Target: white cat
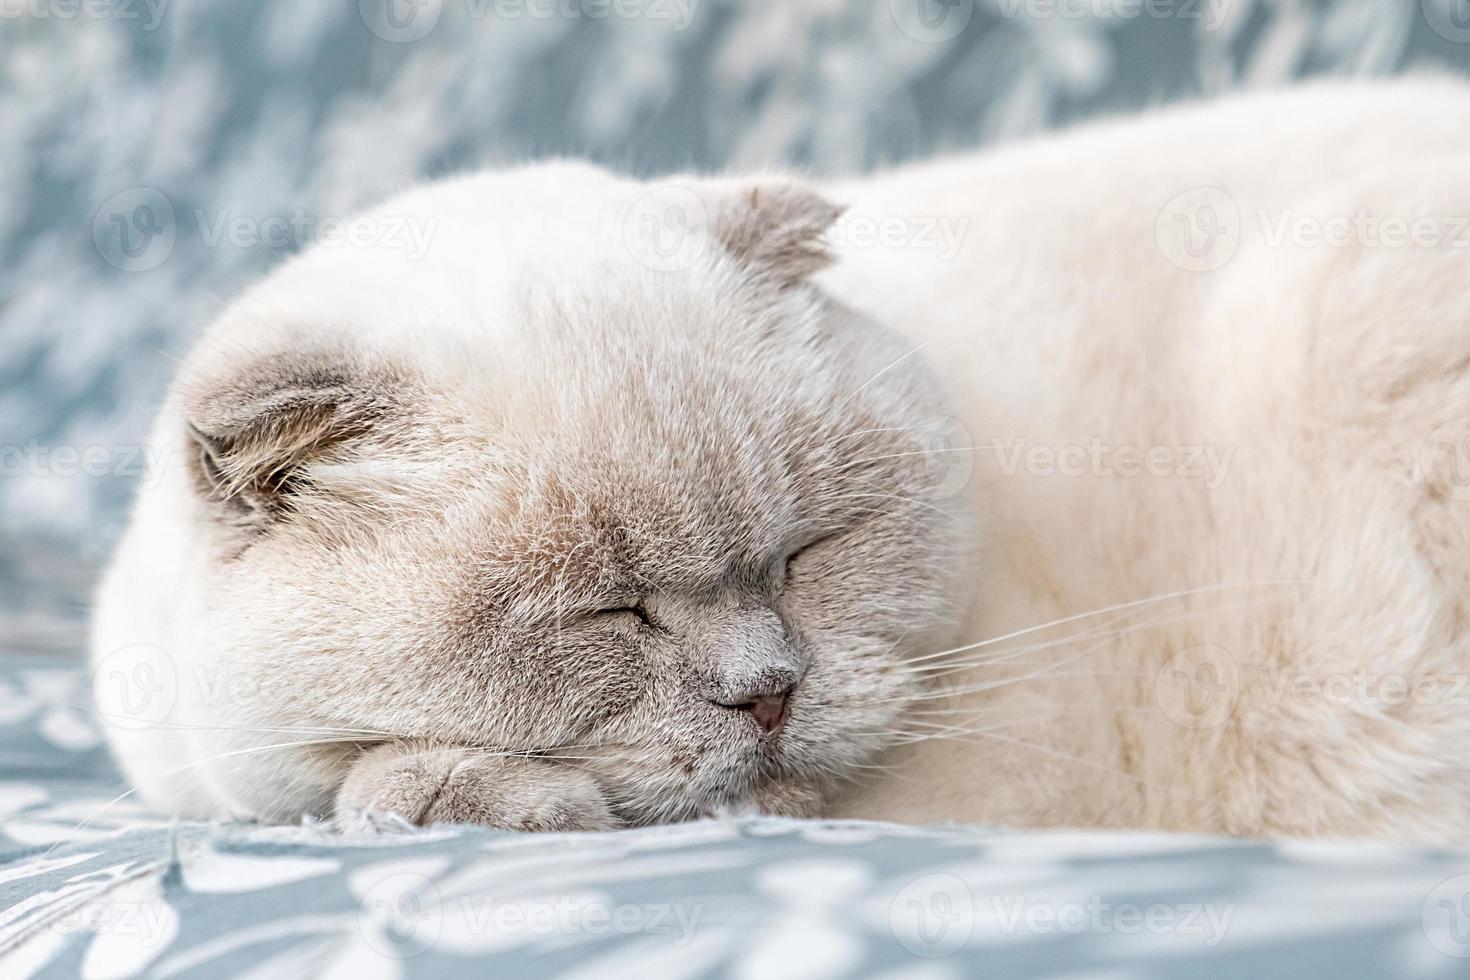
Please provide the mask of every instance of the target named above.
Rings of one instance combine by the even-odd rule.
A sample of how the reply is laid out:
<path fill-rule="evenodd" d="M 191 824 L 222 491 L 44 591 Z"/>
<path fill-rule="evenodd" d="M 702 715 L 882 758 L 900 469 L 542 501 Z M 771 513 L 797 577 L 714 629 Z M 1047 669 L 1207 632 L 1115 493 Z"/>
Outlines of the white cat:
<path fill-rule="evenodd" d="M 363 809 L 524 829 L 599 828 L 679 820 L 742 805 L 786 814 L 1463 841 L 1470 789 L 1470 495 L 1455 465 L 1470 429 L 1470 88 L 1455 80 L 1308 86 L 1083 128 L 1039 141 L 812 188 L 782 177 L 629 181 L 581 164 L 552 163 L 452 180 L 403 194 L 366 217 L 386 229 L 409 215 L 434 229 L 421 258 L 380 239 L 313 247 L 234 303 L 184 365 L 153 436 L 172 464 L 145 491 L 99 597 L 94 642 L 98 698 L 125 770 L 153 803 L 190 815 L 278 820 Z"/>

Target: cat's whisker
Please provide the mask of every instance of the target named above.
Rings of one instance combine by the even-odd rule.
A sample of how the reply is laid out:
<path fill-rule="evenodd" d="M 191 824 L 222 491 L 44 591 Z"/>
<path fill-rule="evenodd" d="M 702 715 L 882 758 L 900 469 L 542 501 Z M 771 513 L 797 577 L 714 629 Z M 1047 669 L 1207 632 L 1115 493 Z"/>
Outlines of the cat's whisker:
<path fill-rule="evenodd" d="M 906 432 L 921 428 L 919 424 L 909 426 L 896 426 L 869 428 L 846 433 L 831 440 L 830 445 L 834 446 L 850 439 L 872 434 L 888 432 Z"/>
<path fill-rule="evenodd" d="M 1032 645 L 1018 650 L 949 662 L 943 661 L 930 666 L 899 668 L 932 681 L 951 674 L 969 672 L 976 669 L 1013 661 L 1032 653 L 1042 652 L 1082 639 L 1088 638 L 1108 629 L 1115 623 L 1126 620 L 1126 616 L 1109 624 L 1046 643 Z M 1128 626 L 1110 635 L 1109 639 L 1119 639 L 1149 629 L 1158 629 L 1192 622 L 1209 617 L 1240 611 L 1278 600 L 1269 597 L 1215 608 L 1198 610 L 1176 616 L 1166 617 Z"/>
<path fill-rule="evenodd" d="M 863 706 L 872 707 L 895 704 L 914 704 L 926 701 L 943 700 L 966 694 L 978 692 L 1022 682 L 1040 677 L 1079 676 L 1110 676 L 1112 672 L 1091 670 L 1071 672 L 1058 672 L 1060 668 L 1080 660 L 1087 655 L 1103 648 L 1120 637 L 1122 633 L 1106 637 L 1072 656 L 1019 677 L 1003 678 L 977 685 L 951 688 L 900 695 L 890 698 L 863 702 Z M 1059 646 L 1067 640 L 1049 646 Z M 1125 672 L 1120 676 L 1131 676 Z"/>
<path fill-rule="evenodd" d="M 261 752 L 328 744 L 351 744 L 362 739 L 345 737 L 328 737 L 302 740 L 241 748 L 212 755 L 157 773 L 158 779 L 188 772 L 193 769 L 226 759 L 249 755 Z M 86 828 L 95 820 L 114 806 L 138 792 L 141 786 L 135 785 L 110 800 L 72 828 L 73 834 Z M 66 841 L 58 840 L 42 856 L 48 855 Z"/>
<path fill-rule="evenodd" d="M 1148 780 L 1116 767 L 1041 745 L 997 734 L 999 728 L 1023 725 L 1024 720 L 982 729 L 971 729 L 962 736 L 954 736 L 959 740 L 989 739 L 1007 744 L 1123 778 L 1143 786 L 1168 793 L 1185 791 L 1183 787 L 1171 787 Z"/>
<path fill-rule="evenodd" d="M 871 762 L 857 762 L 849 761 L 842 764 L 840 769 L 833 767 L 836 771 L 831 774 L 839 777 L 846 769 L 852 769 L 888 773 L 898 771 L 899 763 L 890 763 L 886 764 Z"/>
<path fill-rule="evenodd" d="M 938 723 L 924 723 L 928 730 L 910 729 L 904 728 L 879 733 L 899 740 L 890 744 L 908 745 L 932 740 L 975 735 L 979 733 L 1024 725 L 1033 720 L 1029 718 L 1010 721 L 998 721 L 979 729 L 971 727 Z"/>
<path fill-rule="evenodd" d="M 1254 582 L 1230 583 L 1171 592 L 1087 611 L 1021 629 L 973 643 L 906 659 L 900 663 L 910 664 L 931 660 L 991 645 L 1022 636 L 1097 616 L 1166 601 L 1233 589 L 1292 586 L 1313 584 L 1308 580 L 1266 580 Z"/>
<path fill-rule="evenodd" d="M 916 498 L 893 494 L 880 494 L 863 489 L 854 489 L 825 495 L 822 501 L 828 506 L 847 504 L 867 498 L 877 497 L 898 500 L 904 503 L 921 504 L 925 502 Z M 860 505 L 856 506 L 866 506 L 878 513 L 890 513 L 891 509 L 884 508 L 877 505 Z M 839 529 L 841 525 L 834 525 L 833 530 Z"/>
<path fill-rule="evenodd" d="M 1035 653 L 1044 652 L 1075 642 L 1093 638 L 1116 628 L 1131 617 L 1131 613 L 1113 619 L 1099 626 L 1053 640 L 1021 647 L 1017 649 L 952 660 L 940 660 L 929 663 L 896 667 L 893 672 L 919 679 L 926 683 L 936 681 L 950 674 L 963 672 L 1012 660 Z M 1136 626 L 1125 629 L 1136 629 L 1141 627 Z"/>
<path fill-rule="evenodd" d="M 891 362 L 871 376 L 840 403 L 839 407 L 844 407 L 848 404 L 877 379 L 903 362 L 961 327 L 963 324 L 957 323 L 922 342 Z"/>
<path fill-rule="evenodd" d="M 148 727 L 159 730 L 236 732 L 268 734 L 333 735 L 365 740 L 369 738 L 399 738 L 397 734 L 378 730 L 329 726 L 308 726 L 276 727 L 206 724 L 168 720 L 153 722 Z M 69 707 L 93 714 L 102 719 L 115 722 L 137 723 L 138 719 L 132 716 L 106 712 L 93 706 L 68 701 Z"/>
<path fill-rule="evenodd" d="M 958 519 L 955 515 L 931 503 L 915 498 L 892 494 L 884 494 L 870 491 L 868 492 L 855 492 L 849 496 L 856 498 L 876 498 L 896 500 L 906 504 L 922 507 L 933 511 L 953 522 Z"/>
<path fill-rule="evenodd" d="M 1021 683 L 1045 676 L 1058 676 L 1054 672 L 1106 647 L 1114 640 L 1113 636 L 1105 638 L 1058 662 L 1014 678 L 1003 678 L 971 685 L 934 692 L 923 693 L 898 699 L 911 703 L 929 700 L 945 699 L 962 695 L 982 692 Z"/>
<path fill-rule="evenodd" d="M 518 758 L 560 761 L 564 759 L 586 758 L 596 760 L 606 759 L 606 756 L 588 756 L 582 757 L 560 754 L 566 751 L 582 751 L 600 749 L 626 749 L 634 746 L 611 742 L 600 743 L 570 743 L 558 745 L 521 747 L 448 745 L 442 747 L 420 750 L 419 754 L 433 754 L 448 753 L 486 758 Z"/>
<path fill-rule="evenodd" d="M 1120 705 L 1106 700 L 1083 701 L 1030 701 L 1020 704 L 951 705 L 937 700 L 931 703 L 920 702 L 902 712 L 893 722 L 900 725 L 913 723 L 932 724 L 943 724 L 955 719 L 1003 717 L 1009 714 L 1018 714 L 1035 721 L 1039 712 L 1074 710 L 1104 711 L 1112 713 L 1132 713 L 1149 714 L 1161 709 L 1155 704 Z M 1089 671 L 1075 671 L 1061 675 L 1072 677 L 1091 677 L 1094 673 Z M 1143 680 L 1147 675 L 1122 674 Z"/>
<path fill-rule="evenodd" d="M 892 459 L 915 456 L 934 456 L 949 453 L 972 452 L 987 447 L 977 447 L 973 445 L 938 449 L 929 449 L 908 451 L 850 460 L 843 463 L 834 469 L 841 470 L 862 464 L 871 463 Z"/>

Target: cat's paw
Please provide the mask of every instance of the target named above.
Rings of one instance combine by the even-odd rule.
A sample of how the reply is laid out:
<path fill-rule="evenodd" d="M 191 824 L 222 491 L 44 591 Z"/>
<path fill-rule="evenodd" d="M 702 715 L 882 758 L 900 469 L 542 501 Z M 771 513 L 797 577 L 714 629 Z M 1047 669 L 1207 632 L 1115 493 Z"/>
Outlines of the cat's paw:
<path fill-rule="evenodd" d="M 517 831 L 585 831 L 614 829 L 618 824 L 602 791 L 592 777 L 565 764 L 540 759 L 498 756 L 470 749 L 392 744 L 371 750 L 355 761 L 336 798 L 338 820 L 353 821 L 369 814 L 397 816 L 413 824 L 466 823 Z"/>

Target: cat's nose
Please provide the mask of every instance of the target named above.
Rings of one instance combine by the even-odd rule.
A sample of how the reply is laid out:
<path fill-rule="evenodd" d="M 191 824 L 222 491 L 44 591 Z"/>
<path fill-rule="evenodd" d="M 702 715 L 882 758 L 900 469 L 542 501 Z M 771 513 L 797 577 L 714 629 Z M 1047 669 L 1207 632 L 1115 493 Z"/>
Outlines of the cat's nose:
<path fill-rule="evenodd" d="M 785 722 L 790 697 L 798 682 L 794 672 L 787 670 L 772 670 L 766 672 L 754 683 L 735 689 L 716 698 L 711 698 L 711 702 L 727 709 L 748 712 L 763 732 L 769 734 L 780 728 Z"/>
<path fill-rule="evenodd" d="M 790 696 L 804 676 L 808 660 L 780 617 L 768 608 L 742 607 L 709 617 L 695 649 L 694 675 L 698 694 L 707 702 L 728 710 L 748 713 L 763 733 L 770 734 L 781 728 L 788 716 Z"/>

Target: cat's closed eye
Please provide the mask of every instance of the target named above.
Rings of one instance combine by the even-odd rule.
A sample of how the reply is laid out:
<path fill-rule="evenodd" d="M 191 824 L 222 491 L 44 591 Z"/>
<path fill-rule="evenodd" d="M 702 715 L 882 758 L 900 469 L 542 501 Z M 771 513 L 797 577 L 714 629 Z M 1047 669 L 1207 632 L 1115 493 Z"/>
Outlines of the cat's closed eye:
<path fill-rule="evenodd" d="M 828 533 L 810 540 L 798 546 L 787 555 L 783 568 L 783 580 L 789 579 L 802 560 L 813 557 L 825 546 L 834 541 L 839 536 L 834 533 Z"/>
<path fill-rule="evenodd" d="M 642 603 L 635 603 L 629 605 L 605 608 L 593 613 L 593 618 L 611 620 L 617 619 L 628 620 L 636 620 L 640 625 L 650 627 L 654 625 Z"/>

